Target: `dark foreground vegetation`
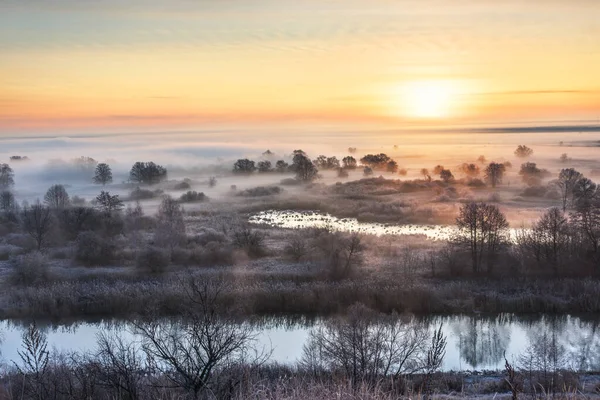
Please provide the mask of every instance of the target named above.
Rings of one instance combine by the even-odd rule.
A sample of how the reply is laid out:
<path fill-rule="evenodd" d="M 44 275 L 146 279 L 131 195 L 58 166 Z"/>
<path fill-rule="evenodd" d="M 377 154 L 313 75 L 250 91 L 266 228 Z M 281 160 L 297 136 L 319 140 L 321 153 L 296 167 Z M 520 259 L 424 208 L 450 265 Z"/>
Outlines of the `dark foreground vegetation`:
<path fill-rule="evenodd" d="M 304 346 L 302 358 L 293 364 L 282 365 L 269 362 L 270 349 L 257 345 L 255 329 L 242 319 L 237 306 L 222 299 L 232 285 L 224 280 L 208 281 L 190 278 L 181 287 L 188 301 L 181 306 L 179 319 L 137 318 L 130 321 L 137 339 L 132 340 L 118 334 L 99 333 L 96 351 L 59 353 L 49 350 L 45 334 L 32 323 L 23 333 L 19 359 L 0 373 L 0 396 L 7 399 L 245 399 L 299 399 L 308 397 L 318 399 L 383 399 L 438 398 L 488 396 L 492 398 L 589 398 L 597 393 L 600 377 L 591 373 L 581 373 L 569 367 L 565 349 L 552 334 L 541 334 L 513 364 L 506 360 L 504 371 L 477 375 L 439 371 L 446 353 L 446 340 L 439 326 L 432 330 L 424 323 L 394 314 L 382 314 L 359 304 L 351 306 L 345 316 L 329 319 L 312 330 Z"/>

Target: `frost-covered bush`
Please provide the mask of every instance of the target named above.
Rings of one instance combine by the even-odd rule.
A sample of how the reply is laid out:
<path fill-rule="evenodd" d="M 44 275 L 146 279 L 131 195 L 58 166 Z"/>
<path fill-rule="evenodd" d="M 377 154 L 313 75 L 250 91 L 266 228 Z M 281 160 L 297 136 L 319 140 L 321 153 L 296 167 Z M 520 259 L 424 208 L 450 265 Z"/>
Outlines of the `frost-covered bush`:
<path fill-rule="evenodd" d="M 78 235 L 76 242 L 75 258 L 86 265 L 94 266 L 97 265 L 108 265 L 115 259 L 116 248 L 111 239 L 106 239 L 99 235 L 93 232 L 83 232 Z"/>
<path fill-rule="evenodd" d="M 11 263 L 11 268 L 8 279 L 12 284 L 21 285 L 29 285 L 38 284 L 47 281 L 49 278 L 49 272 L 47 260 L 43 254 L 37 251 L 14 258 Z"/>
<path fill-rule="evenodd" d="M 170 263 L 170 257 L 168 251 L 155 247 L 149 247 L 138 254 L 136 261 L 136 267 L 140 273 L 160 274 L 165 272 Z"/>

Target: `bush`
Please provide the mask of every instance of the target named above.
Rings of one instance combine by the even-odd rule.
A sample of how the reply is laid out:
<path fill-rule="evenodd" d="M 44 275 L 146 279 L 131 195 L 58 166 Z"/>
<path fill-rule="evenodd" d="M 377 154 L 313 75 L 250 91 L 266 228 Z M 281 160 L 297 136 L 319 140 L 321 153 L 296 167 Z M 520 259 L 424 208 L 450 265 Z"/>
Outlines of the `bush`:
<path fill-rule="evenodd" d="M 43 254 L 38 251 L 17 257 L 12 262 L 12 268 L 9 275 L 9 280 L 12 284 L 21 285 L 32 285 L 42 283 L 49 279 L 49 271 L 47 261 Z"/>
<path fill-rule="evenodd" d="M 200 202 L 206 201 L 209 199 L 208 198 L 203 192 L 189 191 L 179 197 L 179 201 L 183 203 Z"/>
<path fill-rule="evenodd" d="M 110 239 L 105 239 L 99 235 L 93 232 L 83 232 L 78 235 L 76 243 L 75 258 L 79 261 L 87 265 L 108 265 L 114 260 L 115 256 L 116 248 Z"/>
<path fill-rule="evenodd" d="M 249 228 L 242 228 L 233 232 L 233 244 L 237 247 L 245 250 L 250 257 L 260 257 L 264 255 L 266 251 L 264 241 L 265 243 L 266 236 L 264 233 L 257 231 L 253 231 Z"/>
<path fill-rule="evenodd" d="M 469 179 L 467 182 L 467 186 L 477 188 L 482 188 L 486 186 L 485 182 L 480 179 L 476 178 L 472 179 Z"/>
<path fill-rule="evenodd" d="M 143 189 L 139 187 L 136 187 L 129 195 L 129 200 L 137 201 L 140 200 L 146 200 L 155 198 L 160 196 L 164 193 L 163 192 L 162 190 L 153 190 Z"/>
<path fill-rule="evenodd" d="M 175 190 L 186 190 L 191 188 L 191 187 L 190 183 L 186 180 L 184 180 L 184 181 L 176 183 L 173 188 Z"/>
<path fill-rule="evenodd" d="M 258 197 L 274 195 L 280 194 L 283 190 L 277 186 L 260 186 L 253 188 L 247 189 L 242 191 L 237 194 L 238 196 L 251 197 Z"/>
<path fill-rule="evenodd" d="M 284 251 L 285 255 L 291 259 L 297 262 L 306 256 L 308 252 L 308 248 L 305 240 L 302 236 L 298 235 L 294 235 L 285 246 Z"/>
<path fill-rule="evenodd" d="M 156 247 L 149 247 L 139 253 L 136 259 L 136 267 L 140 273 L 160 274 L 165 272 L 170 263 L 170 257 L 167 251 L 161 249 Z"/>

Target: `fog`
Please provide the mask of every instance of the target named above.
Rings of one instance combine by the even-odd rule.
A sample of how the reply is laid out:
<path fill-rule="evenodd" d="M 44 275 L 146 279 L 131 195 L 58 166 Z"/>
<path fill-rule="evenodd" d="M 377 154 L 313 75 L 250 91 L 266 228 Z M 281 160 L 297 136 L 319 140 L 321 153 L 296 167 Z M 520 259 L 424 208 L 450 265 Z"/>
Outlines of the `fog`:
<path fill-rule="evenodd" d="M 485 164 L 476 162 L 479 156 L 484 156 L 487 162 L 511 162 L 513 166 L 507 172 L 501 188 L 473 193 L 470 189 L 458 189 L 457 198 L 486 200 L 492 191 L 502 203 L 512 200 L 504 206 L 513 224 L 526 223 L 546 207 L 545 203 L 530 199 L 524 202 L 518 202 L 522 184 L 518 173 L 520 164 L 526 161 L 533 162 L 552 173 L 548 180 L 554 179 L 561 168 L 574 167 L 588 177 L 593 169 L 600 169 L 598 141 L 600 134 L 596 132 L 495 132 L 488 133 L 445 131 L 439 133 L 427 131 L 421 133 L 384 131 L 349 132 L 336 130 L 302 132 L 298 130 L 255 132 L 231 129 L 218 131 L 110 134 L 104 135 L 75 135 L 68 137 L 15 137 L 0 139 L 0 162 L 9 162 L 15 173 L 14 193 L 18 201 L 34 201 L 42 198 L 47 188 L 54 184 L 64 184 L 70 196 L 79 196 L 90 202 L 103 187 L 92 183 L 93 171 L 79 169 L 73 165 L 72 160 L 81 156 L 108 163 L 113 171 L 113 183 L 103 188 L 125 199 L 136 185 L 128 183 L 130 168 L 135 161 L 153 161 L 168 168 L 168 180 L 155 187 L 177 198 L 187 190 L 173 190 L 174 183 L 186 178 L 191 180 L 191 190 L 205 193 L 212 201 L 231 200 L 234 187 L 239 191 L 259 186 L 278 185 L 282 179 L 293 175 L 271 173 L 240 177 L 231 173 L 233 163 L 241 157 L 257 161 L 267 158 L 273 162 L 280 159 L 290 162 L 293 149 L 302 149 L 313 159 L 322 154 L 342 158 L 348 154 L 349 146 L 357 149 L 353 156 L 358 159 L 368 153 L 385 153 L 397 162 L 400 168 L 406 170 L 406 176 L 376 171 L 375 175 L 390 179 L 412 180 L 422 178 L 420 169 L 441 165 L 453 171 L 456 180 L 464 177 L 459 170 L 461 163 L 476 163 L 482 170 Z M 346 182 L 363 178 L 361 169 L 357 169 L 344 179 L 339 179 L 334 171 L 322 171 L 317 184 L 332 185 L 340 181 Z M 534 149 L 533 155 L 525 161 L 512 154 L 519 143 Z M 306 191 L 295 187 L 285 187 L 281 197 L 292 196 L 306 197 Z M 15 155 L 28 156 L 27 161 L 12 161 L 8 158 Z M 418 201 L 435 202 L 439 193 Z M 212 188 L 208 183 L 209 177 L 216 177 L 218 183 Z M 563 163 L 558 159 L 565 152 L 569 160 Z M 261 154 L 268 149 L 274 154 L 266 157 Z M 407 200 L 415 196 L 398 196 Z"/>

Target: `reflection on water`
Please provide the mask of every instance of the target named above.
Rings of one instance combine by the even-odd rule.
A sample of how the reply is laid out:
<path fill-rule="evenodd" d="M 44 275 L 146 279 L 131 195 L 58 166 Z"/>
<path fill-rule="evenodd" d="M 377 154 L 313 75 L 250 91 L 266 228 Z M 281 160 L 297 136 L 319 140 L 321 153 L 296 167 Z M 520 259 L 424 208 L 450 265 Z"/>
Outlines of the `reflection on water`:
<path fill-rule="evenodd" d="M 448 340 L 443 366 L 443 370 L 498 370 L 504 367 L 504 353 L 509 361 L 518 364 L 519 355 L 524 354 L 530 346 L 544 340 L 550 340 L 561 348 L 565 366 L 579 370 L 600 371 L 600 338 L 599 334 L 600 316 L 585 319 L 573 316 L 546 316 L 535 318 L 504 314 L 494 316 L 472 315 L 437 316 L 421 318 L 432 330 L 442 324 L 444 333 Z M 302 349 L 311 329 L 321 322 L 309 320 L 291 323 L 289 319 L 271 319 L 255 326 L 258 341 L 257 347 L 261 349 L 273 349 L 271 360 L 290 364 L 295 362 L 302 356 Z M 82 322 L 67 326 L 40 326 L 48 335 L 49 347 L 61 351 L 94 351 L 96 342 L 96 335 L 102 331 L 118 333 L 128 340 L 138 340 L 128 323 L 111 321 L 107 322 Z M 21 344 L 21 335 L 25 326 L 19 322 L 1 321 L 0 326 L 1 342 L 0 347 L 2 358 L 4 362 L 19 361 L 18 351 Z"/>
<path fill-rule="evenodd" d="M 457 232 L 454 226 L 431 225 L 391 225 L 376 223 L 367 223 L 359 222 L 354 218 L 337 218 L 330 215 L 316 212 L 308 211 L 301 212 L 297 211 L 279 211 L 269 210 L 252 215 L 249 219 L 250 223 L 263 224 L 284 228 L 326 228 L 337 231 L 352 232 L 379 235 L 425 235 L 427 238 L 435 240 L 448 240 Z"/>
<path fill-rule="evenodd" d="M 388 224 L 360 222 L 355 218 L 338 218 L 328 214 L 311 211 L 298 211 L 286 210 L 282 211 L 272 210 L 269 210 L 260 212 L 249 217 L 249 222 L 256 224 L 265 224 L 271 226 L 291 229 L 314 228 L 327 228 L 334 231 L 339 231 L 357 233 L 370 234 L 379 236 L 384 235 L 423 235 L 429 239 L 434 240 L 448 240 L 455 236 L 458 231 L 455 226 L 443 225 L 428 225 L 414 224 L 392 225 Z M 516 238 L 517 230 L 510 228 L 509 232 L 510 238 Z"/>

